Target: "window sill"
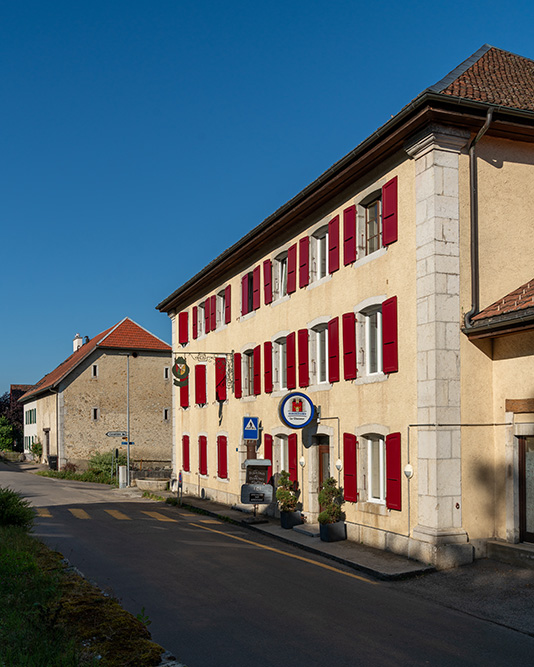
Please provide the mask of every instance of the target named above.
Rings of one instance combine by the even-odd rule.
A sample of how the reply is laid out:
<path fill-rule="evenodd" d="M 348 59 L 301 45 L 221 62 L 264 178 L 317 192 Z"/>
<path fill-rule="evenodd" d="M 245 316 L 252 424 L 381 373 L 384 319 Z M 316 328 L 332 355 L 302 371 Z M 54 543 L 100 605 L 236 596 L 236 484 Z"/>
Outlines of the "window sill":
<path fill-rule="evenodd" d="M 216 479 L 218 482 L 229 483 L 230 481 L 228 477 L 226 478 L 222 478 L 217 476 Z"/>
<path fill-rule="evenodd" d="M 368 255 L 366 255 L 358 259 L 354 262 L 353 267 L 356 268 L 364 265 L 376 259 L 385 255 L 387 251 L 387 247 L 384 247 L 379 249 Z"/>
<path fill-rule="evenodd" d="M 375 501 L 377 502 L 370 501 L 367 501 L 358 503 L 358 508 L 362 511 L 371 514 L 382 516 L 387 516 L 388 512 L 387 508 L 384 501 Z"/>
<path fill-rule="evenodd" d="M 291 294 L 287 294 L 282 297 L 274 299 L 271 303 L 270 306 L 273 308 L 284 303 L 288 302 L 290 299 Z"/>
<path fill-rule="evenodd" d="M 240 399 L 241 401 L 246 403 L 255 401 L 257 397 L 256 395 L 252 395 L 248 396 L 244 396 Z"/>
<path fill-rule="evenodd" d="M 308 290 L 314 289 L 315 288 L 326 283 L 332 279 L 332 274 L 329 274 L 317 280 L 315 280 L 309 284 L 306 288 Z"/>
<path fill-rule="evenodd" d="M 377 383 L 386 381 L 388 379 L 388 375 L 382 372 L 368 375 L 360 375 L 352 382 L 356 385 L 360 385 Z"/>
<path fill-rule="evenodd" d="M 239 321 L 242 322 L 246 321 L 246 320 L 250 319 L 256 314 L 256 310 L 252 310 L 252 311 L 244 315 L 242 315 L 239 317 Z"/>
<path fill-rule="evenodd" d="M 307 391 L 311 393 L 322 391 L 328 391 L 333 387 L 333 383 L 325 382 L 327 383 L 323 383 L 310 385 L 306 388 L 302 388 L 301 391 Z"/>

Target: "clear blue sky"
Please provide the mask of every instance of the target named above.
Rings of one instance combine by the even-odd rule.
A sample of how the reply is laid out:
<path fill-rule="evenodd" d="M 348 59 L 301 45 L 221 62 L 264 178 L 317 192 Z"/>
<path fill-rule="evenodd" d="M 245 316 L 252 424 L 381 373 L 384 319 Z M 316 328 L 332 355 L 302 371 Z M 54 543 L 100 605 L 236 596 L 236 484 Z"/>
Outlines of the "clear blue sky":
<path fill-rule="evenodd" d="M 533 6 L 531 2 L 400 2 L 205 0 L 67 0 L 5 0 L 0 5 L 1 104 L 0 189 L 2 284 L 0 331 L 0 394 L 12 383 L 34 383 L 70 355 L 75 332 L 92 336 L 128 316 L 170 343 L 170 320 L 154 307 L 201 268 L 361 142 L 426 87 L 436 82 L 486 42 L 534 59 Z"/>

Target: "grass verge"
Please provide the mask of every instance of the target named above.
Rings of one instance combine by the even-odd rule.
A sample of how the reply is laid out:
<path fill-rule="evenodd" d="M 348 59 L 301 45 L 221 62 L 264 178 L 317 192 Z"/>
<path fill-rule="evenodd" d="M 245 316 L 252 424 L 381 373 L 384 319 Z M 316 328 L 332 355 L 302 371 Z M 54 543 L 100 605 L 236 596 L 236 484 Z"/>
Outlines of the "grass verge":
<path fill-rule="evenodd" d="M 43 470 L 35 473 L 36 475 L 54 478 L 96 483 L 112 485 L 116 485 L 117 481 L 115 477 L 112 478 L 109 474 L 97 473 L 92 471 L 76 472 L 61 470 L 62 471 Z"/>

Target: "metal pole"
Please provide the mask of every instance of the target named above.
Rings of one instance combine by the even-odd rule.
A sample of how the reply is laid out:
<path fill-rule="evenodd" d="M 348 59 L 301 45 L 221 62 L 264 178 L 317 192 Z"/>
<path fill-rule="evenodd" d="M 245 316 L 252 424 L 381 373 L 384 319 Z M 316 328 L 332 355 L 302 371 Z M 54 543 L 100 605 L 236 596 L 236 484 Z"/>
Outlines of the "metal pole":
<path fill-rule="evenodd" d="M 131 355 L 127 354 L 127 487 L 131 486 L 130 485 L 130 407 L 129 384 L 129 359 Z"/>

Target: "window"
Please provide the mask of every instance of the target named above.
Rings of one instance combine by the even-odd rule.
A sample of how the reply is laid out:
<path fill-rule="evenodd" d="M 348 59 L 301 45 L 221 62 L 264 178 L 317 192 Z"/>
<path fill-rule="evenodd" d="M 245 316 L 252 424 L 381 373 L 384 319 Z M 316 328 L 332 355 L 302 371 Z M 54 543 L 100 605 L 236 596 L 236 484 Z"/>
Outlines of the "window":
<path fill-rule="evenodd" d="M 328 265 L 327 261 L 328 227 L 323 227 L 312 236 L 312 280 L 317 281 L 323 278 L 327 275 L 327 269 Z"/>
<path fill-rule="evenodd" d="M 275 437 L 274 441 L 273 456 L 273 473 L 279 473 L 283 470 L 289 471 L 288 441 L 288 437 L 285 435 L 280 435 Z"/>
<path fill-rule="evenodd" d="M 170 420 L 170 410 L 169 408 L 165 408 L 163 411 L 163 419 L 166 423 L 167 422 Z"/>
<path fill-rule="evenodd" d="M 243 369 L 242 378 L 242 386 L 243 396 L 252 396 L 254 387 L 254 354 L 253 350 L 246 350 L 242 356 Z"/>
<path fill-rule="evenodd" d="M 92 378 L 97 378 L 98 376 L 98 366 L 97 364 L 93 364 L 92 366 L 91 375 Z"/>
<path fill-rule="evenodd" d="M 197 335 L 198 337 L 202 336 L 205 332 L 205 316 L 206 302 L 202 302 L 198 307 L 197 312 Z"/>
<path fill-rule="evenodd" d="M 190 440 L 189 435 L 184 434 L 182 437 L 182 464 L 184 472 L 190 472 Z"/>
<path fill-rule="evenodd" d="M 25 424 L 29 425 L 32 424 L 36 424 L 36 408 L 26 410 L 25 415 Z"/>
<path fill-rule="evenodd" d="M 227 437 L 222 435 L 217 437 L 217 474 L 220 479 L 227 479 L 228 477 L 227 445 Z"/>
<path fill-rule="evenodd" d="M 385 442 L 382 436 L 372 434 L 366 436 L 367 446 L 368 470 L 368 501 L 372 502 L 381 503 L 385 502 L 386 479 L 385 458 Z"/>
<path fill-rule="evenodd" d="M 327 323 L 316 327 L 311 331 L 313 356 L 312 370 L 314 375 L 314 380 L 316 384 L 328 383 L 328 334 Z"/>
<path fill-rule="evenodd" d="M 181 311 L 178 316 L 178 340 L 179 344 L 184 345 L 188 344 L 188 329 L 189 315 L 188 311 Z"/>
<path fill-rule="evenodd" d="M 277 390 L 283 390 L 287 388 L 287 351 L 286 338 L 284 337 L 276 340 L 273 346 L 273 378 L 274 384 Z"/>
<path fill-rule="evenodd" d="M 164 367 L 163 372 L 164 376 L 164 380 L 169 380 L 170 378 L 170 367 Z"/>
<path fill-rule="evenodd" d="M 202 364 L 196 364 L 195 367 L 195 403 L 198 405 L 206 405 L 207 401 L 206 378 L 206 365 Z"/>
<path fill-rule="evenodd" d="M 365 227 L 366 237 L 365 254 L 368 255 L 378 250 L 381 246 L 381 235 L 382 231 L 381 212 L 381 201 L 378 199 L 365 206 Z"/>
<path fill-rule="evenodd" d="M 382 372 L 382 308 L 369 310 L 364 313 L 365 339 L 364 347 L 365 363 L 365 373 L 369 375 Z"/>
<path fill-rule="evenodd" d="M 242 276 L 241 281 L 242 292 L 241 309 L 241 315 L 243 316 L 259 308 L 260 304 L 260 281 L 261 279 L 260 266 L 256 266 L 253 270 Z"/>
<path fill-rule="evenodd" d="M 208 475 L 207 445 L 207 436 L 200 435 L 198 440 L 199 452 L 199 475 Z"/>
<path fill-rule="evenodd" d="M 92 419 L 93 421 L 97 421 L 99 418 L 99 412 L 100 414 L 99 408 L 93 407 L 91 411 Z"/>
<path fill-rule="evenodd" d="M 216 303 L 216 328 L 220 328 L 225 324 L 226 308 L 226 288 L 217 294 Z"/>
<path fill-rule="evenodd" d="M 275 274 L 275 298 L 280 299 L 287 295 L 288 260 L 287 251 L 277 257 L 274 264 Z"/>

